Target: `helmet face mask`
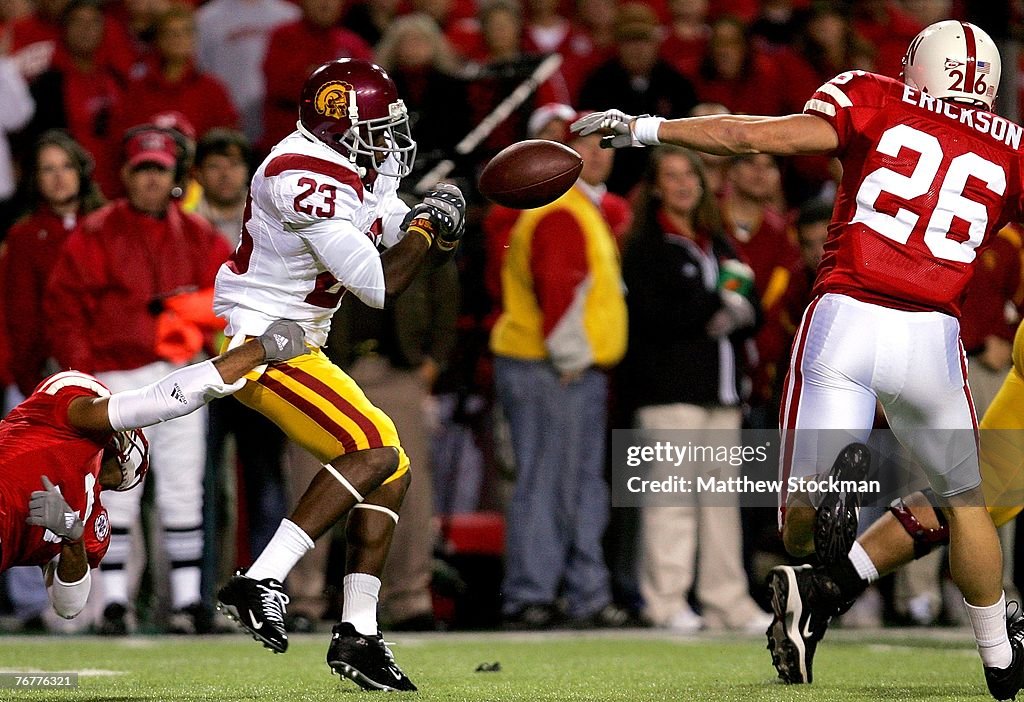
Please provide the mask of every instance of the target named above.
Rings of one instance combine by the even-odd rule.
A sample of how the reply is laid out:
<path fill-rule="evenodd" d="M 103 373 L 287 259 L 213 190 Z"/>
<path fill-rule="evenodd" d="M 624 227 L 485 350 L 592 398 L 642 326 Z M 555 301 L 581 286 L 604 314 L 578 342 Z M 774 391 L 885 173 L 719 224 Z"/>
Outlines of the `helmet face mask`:
<path fill-rule="evenodd" d="M 371 168 L 381 175 L 392 176 L 402 178 L 410 173 L 415 159 L 417 146 L 412 137 L 408 117 L 408 113 L 403 101 L 399 99 L 389 105 L 389 116 L 365 120 L 355 120 L 352 127 L 335 142 L 346 150 L 342 152 L 354 161 L 359 160 L 359 164 Z"/>
<path fill-rule="evenodd" d="M 1001 74 L 1001 59 L 995 43 L 983 30 L 970 23 L 948 20 L 929 25 L 911 42 L 903 59 L 902 78 L 905 84 L 939 98 L 968 103 L 991 111 L 995 101 Z"/>
<path fill-rule="evenodd" d="M 402 178 L 411 172 L 416 153 L 416 144 L 411 135 L 408 112 L 403 101 L 398 98 L 394 83 L 383 69 L 369 62 L 356 59 L 340 59 L 324 63 L 308 77 L 301 93 L 297 129 L 307 137 L 319 141 L 356 164 L 363 178 L 370 172 Z"/>
<path fill-rule="evenodd" d="M 148 443 L 141 429 L 131 429 L 114 433 L 107 446 L 108 453 L 112 453 L 116 459 L 121 471 L 121 482 L 114 490 L 120 492 L 130 490 L 141 483 L 149 468 Z"/>

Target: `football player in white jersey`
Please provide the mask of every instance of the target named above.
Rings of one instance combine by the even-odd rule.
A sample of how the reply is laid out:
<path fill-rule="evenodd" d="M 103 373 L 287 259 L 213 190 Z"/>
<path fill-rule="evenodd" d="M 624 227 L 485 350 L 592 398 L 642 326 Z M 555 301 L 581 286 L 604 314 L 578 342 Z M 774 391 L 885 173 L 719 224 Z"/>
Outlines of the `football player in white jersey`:
<path fill-rule="evenodd" d="M 275 653 L 286 651 L 284 578 L 313 542 L 350 511 L 343 615 L 334 632 L 326 660 L 332 669 L 366 689 L 413 690 L 417 688 L 397 666 L 379 631 L 376 615 L 381 573 L 410 476 L 409 463 L 391 419 L 368 401 L 359 386 L 320 351 L 343 293 L 349 291 L 366 304 L 379 309 L 405 289 L 425 261 L 449 257 L 464 232 L 465 201 L 457 187 L 441 183 L 411 210 L 396 196 L 400 179 L 409 173 L 416 154 L 405 107 L 386 71 L 367 61 L 341 58 L 318 67 L 307 79 L 300 96 L 298 129 L 277 145 L 254 174 L 239 247 L 217 275 L 214 308 L 226 321 L 230 345 L 259 334 L 276 318 L 299 321 L 314 352 L 293 363 L 278 364 L 259 374 L 235 397 L 268 417 L 324 464 L 297 506 L 250 568 L 235 575 L 217 596 L 223 610 Z"/>

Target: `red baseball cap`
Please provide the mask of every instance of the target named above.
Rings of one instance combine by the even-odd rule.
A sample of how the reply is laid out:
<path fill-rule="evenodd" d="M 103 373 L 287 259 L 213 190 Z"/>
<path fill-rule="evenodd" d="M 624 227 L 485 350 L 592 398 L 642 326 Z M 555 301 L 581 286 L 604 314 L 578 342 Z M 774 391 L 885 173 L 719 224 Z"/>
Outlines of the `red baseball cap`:
<path fill-rule="evenodd" d="M 146 163 L 151 163 L 172 170 L 176 165 L 178 157 L 178 145 L 170 135 L 163 131 L 156 129 L 145 129 L 134 133 L 126 143 L 125 148 L 126 165 L 130 168 L 135 168 Z"/>

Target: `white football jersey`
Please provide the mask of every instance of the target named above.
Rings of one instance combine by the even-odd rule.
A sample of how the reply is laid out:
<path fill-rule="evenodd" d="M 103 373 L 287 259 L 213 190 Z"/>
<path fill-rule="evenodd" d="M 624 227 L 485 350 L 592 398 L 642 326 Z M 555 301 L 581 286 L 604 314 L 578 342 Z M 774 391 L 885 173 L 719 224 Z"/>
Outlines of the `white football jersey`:
<path fill-rule="evenodd" d="M 364 185 L 352 163 L 320 142 L 311 140 L 296 131 L 281 141 L 258 168 L 252 180 L 239 246 L 217 274 L 213 311 L 227 321 L 226 335 L 260 335 L 276 319 L 292 319 L 303 325 L 308 343 L 320 347 L 326 342 L 331 318 L 347 290 L 371 307 L 383 308 L 385 294 L 384 277 L 378 246 L 390 247 L 402 239 L 401 223 L 409 208 L 397 197 L 399 178 L 378 175 L 371 186 Z"/>

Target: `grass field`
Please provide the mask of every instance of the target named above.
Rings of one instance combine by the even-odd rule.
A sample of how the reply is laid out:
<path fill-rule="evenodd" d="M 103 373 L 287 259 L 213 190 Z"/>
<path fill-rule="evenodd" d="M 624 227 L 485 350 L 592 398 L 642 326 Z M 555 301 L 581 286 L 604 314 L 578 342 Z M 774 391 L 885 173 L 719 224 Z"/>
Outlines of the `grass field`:
<path fill-rule="evenodd" d="M 686 639 L 651 633 L 467 634 L 391 635 L 398 662 L 420 688 L 416 700 L 514 701 L 555 700 L 561 702 L 714 700 L 719 701 L 986 700 L 987 696 L 978 658 L 968 632 L 874 631 L 870 632 L 831 631 L 816 659 L 814 685 L 794 687 L 777 684 L 762 637 L 706 637 Z M 105 702 L 137 700 L 251 700 L 265 702 L 288 700 L 345 700 L 363 694 L 351 683 L 330 675 L 324 659 L 329 634 L 293 637 L 288 654 L 275 656 L 242 636 L 191 638 L 160 636 L 115 640 L 86 637 L 5 637 L 0 640 L 0 671 L 81 672 L 79 689 L 62 691 L 0 690 L 0 699 Z M 500 672 L 474 672 L 479 663 L 501 662 Z"/>

